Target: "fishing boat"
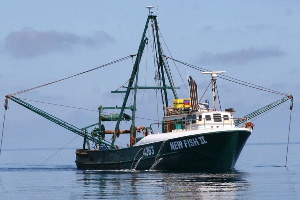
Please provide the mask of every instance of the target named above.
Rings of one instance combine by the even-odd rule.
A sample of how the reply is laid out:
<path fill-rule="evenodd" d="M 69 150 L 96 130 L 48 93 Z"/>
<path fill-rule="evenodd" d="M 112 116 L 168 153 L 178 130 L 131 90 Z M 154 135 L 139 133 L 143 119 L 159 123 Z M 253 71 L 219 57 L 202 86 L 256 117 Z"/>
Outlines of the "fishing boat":
<path fill-rule="evenodd" d="M 83 128 L 78 128 L 16 97 L 18 93 L 7 95 L 5 107 L 7 109 L 7 101 L 11 100 L 49 120 L 83 137 L 83 147 L 76 150 L 76 164 L 78 169 L 89 170 L 153 170 L 176 171 L 215 170 L 228 170 L 233 169 L 243 148 L 255 125 L 249 121 L 255 117 L 272 109 L 289 100 L 293 100 L 292 95 L 284 95 L 281 99 L 239 118 L 234 117 L 235 112 L 233 108 L 223 110 L 217 110 L 217 77 L 228 79 L 230 78 L 224 75 L 225 71 L 216 71 L 199 69 L 203 76 L 211 76 L 211 81 L 208 86 L 212 88 L 212 106 L 206 101 L 199 101 L 197 83 L 189 76 L 190 93 L 189 98 L 179 98 L 176 91 L 179 88 L 175 86 L 167 59 L 176 60 L 164 54 L 161 46 L 157 16 L 149 12 L 137 54 L 128 57 L 136 57 L 127 86 L 122 86 L 123 90 L 116 90 L 111 92 L 117 94 L 121 93 L 125 96 L 121 106 L 102 106 L 98 107 L 99 115 L 98 122 Z M 136 125 L 137 98 L 139 90 L 153 90 L 160 91 L 163 103 L 163 120 L 144 126 Z M 139 79 L 140 63 L 145 47 L 148 43 L 146 33 L 150 23 L 152 29 L 157 68 L 156 78 L 160 83 L 155 86 L 140 86 Z M 116 145 L 116 141 L 120 134 L 128 134 L 128 146 L 120 148 Z M 120 126 L 123 121 L 132 122 L 129 129 L 121 130 Z M 116 122 L 113 130 L 106 130 L 105 124 L 112 121 Z M 103 114 L 108 110 L 119 110 L 119 114 Z M 128 97 L 133 94 L 133 103 L 129 106 Z M 168 99 L 171 93 L 173 97 L 173 105 L 169 104 Z M 111 140 L 107 139 L 108 135 L 112 135 Z M 124 111 L 130 111 L 130 115 Z"/>

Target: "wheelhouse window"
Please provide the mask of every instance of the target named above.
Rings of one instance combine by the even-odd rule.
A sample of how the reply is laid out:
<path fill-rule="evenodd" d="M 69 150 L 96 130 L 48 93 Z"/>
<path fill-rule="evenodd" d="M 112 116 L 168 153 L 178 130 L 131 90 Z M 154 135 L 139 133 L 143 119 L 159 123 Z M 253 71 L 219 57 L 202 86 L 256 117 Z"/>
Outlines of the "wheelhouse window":
<path fill-rule="evenodd" d="M 229 116 L 227 115 L 223 115 L 224 120 L 229 120 Z"/>
<path fill-rule="evenodd" d="M 205 115 L 205 120 L 207 121 L 211 121 L 211 115 Z"/>
<path fill-rule="evenodd" d="M 198 120 L 201 121 L 202 121 L 202 115 L 199 115 Z"/>
<path fill-rule="evenodd" d="M 192 123 L 196 123 L 197 121 L 197 117 L 198 116 L 194 115 L 192 117 Z"/>
<path fill-rule="evenodd" d="M 187 115 L 186 120 L 186 124 L 195 123 L 197 122 L 197 116 L 195 115 Z"/>
<path fill-rule="evenodd" d="M 216 113 L 218 114 L 213 114 L 214 123 L 215 122 L 222 122 L 221 114 Z"/>

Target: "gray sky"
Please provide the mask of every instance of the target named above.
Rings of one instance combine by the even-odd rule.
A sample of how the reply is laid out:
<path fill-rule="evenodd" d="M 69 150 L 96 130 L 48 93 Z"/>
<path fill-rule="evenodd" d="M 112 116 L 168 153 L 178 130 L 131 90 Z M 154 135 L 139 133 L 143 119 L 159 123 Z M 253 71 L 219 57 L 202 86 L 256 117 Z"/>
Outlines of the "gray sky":
<path fill-rule="evenodd" d="M 167 0 L 159 2 L 159 11 L 158 16 L 161 33 L 173 57 L 188 63 L 211 70 L 227 70 L 226 75 L 275 90 L 295 95 L 291 138 L 291 142 L 300 142 L 296 127 L 299 122 L 298 106 L 300 79 L 299 81 L 300 69 L 300 32 L 299 19 L 300 1 L 296 0 L 212 1 L 189 0 L 191 1 Z M 4 100 L 5 95 L 54 81 L 101 65 L 131 54 L 136 54 L 148 12 L 145 7 L 149 5 L 156 6 L 157 1 L 124 0 L 104 1 L 37 1 L 9 1 L 0 1 L 0 61 L 1 65 L 0 78 L 0 93 Z M 109 93 L 126 82 L 129 77 L 133 61 L 130 59 L 121 63 L 62 82 L 16 96 L 18 97 L 96 110 L 99 105 L 109 106 L 120 105 L 121 96 Z M 76 136 L 12 102 L 8 102 L 10 108 L 7 112 L 3 148 L 34 147 L 60 147 Z M 282 96 L 266 93 L 219 80 L 218 85 L 222 103 L 222 108 L 233 107 L 237 110 L 236 117 L 242 116 L 281 98 Z M 253 122 L 256 126 L 249 142 L 286 142 L 289 118 L 289 103 L 285 103 L 275 110 Z M 87 125 L 97 122 L 97 112 L 85 111 L 34 103 L 36 106 L 44 109 L 48 112 L 81 128 Z M 176 86 L 181 86 L 180 97 L 189 97 L 178 73 L 179 70 L 187 86 L 187 78 L 190 74 L 197 81 L 200 97 L 210 81 L 209 76 L 201 74 L 177 63 L 178 72 L 172 61 L 170 64 Z M 146 92 L 141 93 L 138 116 L 157 120 L 156 95 Z M 150 45 L 145 50 L 145 58 L 142 62 L 142 76 L 149 79 L 140 78 L 143 84 L 152 85 L 154 76 L 150 72 L 153 61 Z M 82 139 L 78 137 L 70 146 L 81 147 Z M 120 139 L 122 144 L 126 144 L 127 140 Z M 147 125 L 145 121 L 141 120 L 142 125 Z M 3 116 L 4 107 L 0 111 Z M 153 109 L 148 106 L 154 104 Z M 164 53 L 169 54 L 166 48 Z M 204 97 L 211 100 L 210 96 Z"/>

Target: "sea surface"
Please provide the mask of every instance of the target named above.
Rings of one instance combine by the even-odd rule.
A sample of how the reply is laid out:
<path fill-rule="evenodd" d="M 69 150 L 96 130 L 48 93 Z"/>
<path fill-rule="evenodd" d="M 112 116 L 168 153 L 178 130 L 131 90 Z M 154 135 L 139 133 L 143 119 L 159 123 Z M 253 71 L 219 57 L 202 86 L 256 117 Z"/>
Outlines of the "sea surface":
<path fill-rule="evenodd" d="M 270 144 L 245 144 L 245 146 L 233 171 L 219 173 L 213 172 L 170 173 L 155 171 L 89 171 L 77 170 L 74 162 L 75 158 L 75 148 L 62 149 L 58 153 L 56 149 L 3 149 L 0 158 L 0 200 L 44 199 L 70 199 L 74 200 L 79 199 L 189 199 L 276 199 L 300 199 L 300 143 L 293 143 L 289 145 L 289 150 L 287 166 L 285 168 L 286 156 L 286 144 L 282 143 Z"/>

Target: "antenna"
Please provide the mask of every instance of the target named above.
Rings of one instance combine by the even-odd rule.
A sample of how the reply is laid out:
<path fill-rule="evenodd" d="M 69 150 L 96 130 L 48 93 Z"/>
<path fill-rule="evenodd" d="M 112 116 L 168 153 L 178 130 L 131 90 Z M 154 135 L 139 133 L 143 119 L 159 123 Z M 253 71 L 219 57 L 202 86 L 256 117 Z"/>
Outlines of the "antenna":
<path fill-rule="evenodd" d="M 149 10 L 149 15 L 151 15 L 151 9 L 154 7 L 152 6 L 147 6 L 146 8 L 150 9 Z"/>
<path fill-rule="evenodd" d="M 159 0 L 157 0 L 157 11 L 156 16 L 157 14 L 157 19 L 158 21 L 159 9 Z"/>
<path fill-rule="evenodd" d="M 205 71 L 207 72 L 202 72 L 202 74 L 211 74 L 212 79 L 215 80 L 216 80 L 218 74 L 226 73 L 226 71 Z"/>
<path fill-rule="evenodd" d="M 205 71 L 207 72 L 202 72 L 202 74 L 211 74 L 211 78 L 213 85 L 212 83 L 213 99 L 213 111 L 216 111 L 216 92 L 215 94 L 216 86 L 216 82 L 218 74 L 221 74 L 227 72 L 225 71 Z"/>

